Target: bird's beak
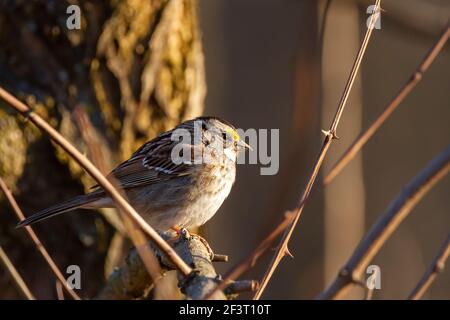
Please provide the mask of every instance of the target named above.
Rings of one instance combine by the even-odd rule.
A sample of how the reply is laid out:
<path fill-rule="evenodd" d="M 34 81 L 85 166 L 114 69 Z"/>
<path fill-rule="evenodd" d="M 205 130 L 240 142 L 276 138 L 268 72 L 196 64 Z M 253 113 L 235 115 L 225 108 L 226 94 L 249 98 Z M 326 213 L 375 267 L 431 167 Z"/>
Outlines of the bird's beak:
<path fill-rule="evenodd" d="M 237 143 L 237 145 L 241 148 L 245 150 L 246 149 L 250 149 L 248 150 L 253 151 L 253 148 L 243 140 L 240 139 Z"/>

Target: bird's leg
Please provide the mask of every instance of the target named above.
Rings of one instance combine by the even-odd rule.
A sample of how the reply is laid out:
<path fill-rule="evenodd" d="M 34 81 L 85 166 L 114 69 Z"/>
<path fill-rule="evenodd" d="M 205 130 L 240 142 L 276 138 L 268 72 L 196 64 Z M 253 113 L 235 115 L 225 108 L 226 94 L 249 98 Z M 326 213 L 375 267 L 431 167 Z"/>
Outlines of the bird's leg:
<path fill-rule="evenodd" d="M 176 232 L 177 236 L 179 236 L 181 232 L 182 228 L 179 226 L 172 226 L 170 229 Z"/>
<path fill-rule="evenodd" d="M 173 226 L 169 228 L 176 233 L 175 234 L 172 238 L 171 238 L 166 241 L 172 246 L 174 246 L 175 243 L 180 237 L 182 229 L 180 226 Z"/>

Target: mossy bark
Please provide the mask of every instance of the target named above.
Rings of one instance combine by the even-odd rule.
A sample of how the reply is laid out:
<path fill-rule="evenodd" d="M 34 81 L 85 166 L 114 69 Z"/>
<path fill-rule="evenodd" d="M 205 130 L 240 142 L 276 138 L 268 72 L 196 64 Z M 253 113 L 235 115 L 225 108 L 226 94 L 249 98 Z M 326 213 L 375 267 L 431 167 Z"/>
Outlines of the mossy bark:
<path fill-rule="evenodd" d="M 85 152 L 95 161 L 101 158 L 105 172 L 127 157 L 142 143 L 183 120 L 202 114 L 205 89 L 203 57 L 196 11 L 196 0 L 179 0 L 43 1 L 5 1 L 0 4 L 0 85 L 8 90 L 32 107 L 81 150 Z M 20 118 L 0 101 L 0 173 L 14 193 L 25 214 L 30 214 L 54 203 L 83 192 L 92 185 L 92 181 L 78 165 L 30 124 Z M 70 264 L 80 265 L 82 272 L 82 297 L 92 296 L 103 284 L 104 276 L 120 257 L 117 251 L 123 249 L 123 241 L 113 241 L 115 249 L 110 249 L 111 239 L 117 230 L 102 216 L 95 214 L 68 214 L 36 225 L 36 231 L 63 271 Z M 46 266 L 22 231 L 14 229 L 15 218 L 4 197 L 0 196 L 0 242 L 38 298 L 55 298 L 54 279 Z M 70 30 L 66 27 L 67 7 L 75 3 L 81 8 L 81 30 Z M 8 289 L 0 291 L 0 298 L 19 298 L 6 273 L 0 274 L 0 287 Z"/>

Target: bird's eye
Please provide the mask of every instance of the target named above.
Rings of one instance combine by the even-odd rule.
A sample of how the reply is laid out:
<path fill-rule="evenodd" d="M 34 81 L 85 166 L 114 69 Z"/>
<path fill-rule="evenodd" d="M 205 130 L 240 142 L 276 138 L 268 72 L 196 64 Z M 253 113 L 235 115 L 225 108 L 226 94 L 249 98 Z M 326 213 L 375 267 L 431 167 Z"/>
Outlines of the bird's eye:
<path fill-rule="evenodd" d="M 228 136 L 227 133 L 223 132 L 222 135 L 223 140 L 226 141 L 228 140 Z"/>
<path fill-rule="evenodd" d="M 208 130 L 206 123 L 203 121 L 201 122 L 202 130 L 204 131 Z"/>

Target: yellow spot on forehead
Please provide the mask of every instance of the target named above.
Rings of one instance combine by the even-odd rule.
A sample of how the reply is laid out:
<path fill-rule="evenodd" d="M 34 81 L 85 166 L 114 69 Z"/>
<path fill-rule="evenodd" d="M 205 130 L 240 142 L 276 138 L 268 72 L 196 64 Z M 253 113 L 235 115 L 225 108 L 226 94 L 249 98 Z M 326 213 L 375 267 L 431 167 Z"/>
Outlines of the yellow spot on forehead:
<path fill-rule="evenodd" d="M 228 134 L 232 137 L 234 141 L 239 141 L 240 139 L 240 137 L 236 130 L 235 130 L 231 128 L 227 128 L 226 130 Z"/>

